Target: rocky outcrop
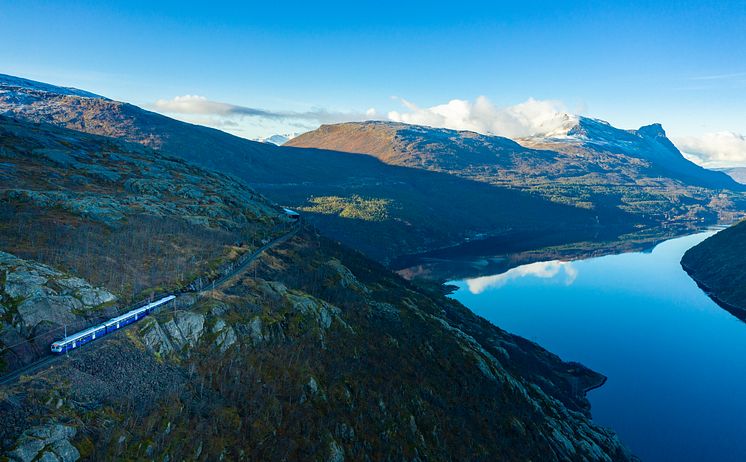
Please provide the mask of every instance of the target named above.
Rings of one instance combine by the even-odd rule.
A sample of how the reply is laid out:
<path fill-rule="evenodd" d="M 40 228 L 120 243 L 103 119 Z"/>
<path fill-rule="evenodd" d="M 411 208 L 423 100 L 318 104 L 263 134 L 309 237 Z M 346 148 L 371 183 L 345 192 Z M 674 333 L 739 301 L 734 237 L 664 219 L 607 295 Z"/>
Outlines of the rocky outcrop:
<path fill-rule="evenodd" d="M 341 311 L 340 309 L 327 303 L 304 294 L 287 293 L 286 299 L 290 304 L 292 310 L 305 316 L 312 318 L 317 324 L 322 331 L 329 329 L 334 318 L 338 318 Z"/>
<path fill-rule="evenodd" d="M 77 298 L 67 295 L 60 296 L 56 295 L 41 295 L 28 298 L 24 300 L 18 305 L 15 320 L 22 333 L 31 336 L 35 328 L 44 321 L 58 326 L 69 325 L 73 325 L 82 320 L 75 312 L 81 310 L 84 305 Z"/>
<path fill-rule="evenodd" d="M 143 342 L 148 349 L 162 356 L 172 352 L 174 348 L 169 338 L 160 325 L 154 318 L 149 318 L 144 320 L 140 328 Z"/>
<path fill-rule="evenodd" d="M 17 442 L 16 447 L 7 454 L 8 458 L 13 461 L 22 462 L 42 461 L 47 462 L 75 462 L 81 457 L 78 449 L 69 441 L 78 433 L 74 427 L 58 424 L 49 424 L 25 430 Z"/>
<path fill-rule="evenodd" d="M 172 319 L 165 323 L 163 327 L 177 350 L 181 349 L 188 345 L 195 346 L 200 339 L 204 330 L 205 322 L 205 317 L 201 314 L 190 311 L 181 311 L 175 313 Z"/>
<path fill-rule="evenodd" d="M 234 344 L 236 343 L 237 339 L 235 331 L 231 326 L 227 325 L 225 321 L 219 318 L 215 323 L 212 329 L 213 333 L 218 334 L 214 342 L 215 346 L 218 347 L 220 352 L 223 353 Z"/>
<path fill-rule="evenodd" d="M 324 269 L 326 270 L 324 273 L 326 279 L 325 283 L 332 287 L 338 287 L 342 289 L 350 289 L 362 293 L 369 293 L 370 291 L 365 285 L 361 284 L 352 272 L 337 259 L 330 259 L 325 265 Z"/>
<path fill-rule="evenodd" d="M 4 280 L 0 292 L 1 308 L 6 317 L 12 320 L 12 327 L 24 336 L 31 337 L 39 325 L 43 324 L 57 326 L 82 324 L 87 314 L 101 309 L 116 300 L 115 296 L 104 289 L 93 287 L 82 279 L 68 275 L 42 264 L 18 258 L 11 254 L 0 252 L 0 281 Z"/>

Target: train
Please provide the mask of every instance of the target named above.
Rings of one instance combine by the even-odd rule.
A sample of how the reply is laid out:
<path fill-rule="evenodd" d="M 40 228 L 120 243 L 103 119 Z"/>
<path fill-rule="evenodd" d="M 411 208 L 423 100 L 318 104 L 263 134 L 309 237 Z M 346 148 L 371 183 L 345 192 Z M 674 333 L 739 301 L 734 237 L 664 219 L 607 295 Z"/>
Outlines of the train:
<path fill-rule="evenodd" d="M 51 351 L 55 354 L 62 354 L 74 349 L 135 322 L 141 319 L 151 313 L 157 308 L 176 298 L 175 295 L 169 295 L 160 299 L 110 319 L 102 323 L 71 335 L 64 338 L 51 344 Z"/>
<path fill-rule="evenodd" d="M 55 354 L 62 354 L 74 349 L 135 322 L 152 313 L 155 309 L 176 298 L 176 295 L 167 295 L 160 299 L 138 308 L 129 311 L 119 316 L 112 318 L 105 322 L 65 337 L 62 339 L 51 344 L 51 352 Z M 290 209 L 283 208 L 283 212 L 285 216 L 294 221 L 300 221 L 300 214 Z M 192 286 L 181 289 L 179 292 L 191 292 L 195 290 Z"/>

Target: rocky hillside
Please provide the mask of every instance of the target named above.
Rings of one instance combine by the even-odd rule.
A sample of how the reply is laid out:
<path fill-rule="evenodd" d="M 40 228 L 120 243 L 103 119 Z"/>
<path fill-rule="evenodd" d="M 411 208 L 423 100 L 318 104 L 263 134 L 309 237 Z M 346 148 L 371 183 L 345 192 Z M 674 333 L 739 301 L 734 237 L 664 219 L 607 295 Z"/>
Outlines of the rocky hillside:
<path fill-rule="evenodd" d="M 697 283 L 721 306 L 742 320 L 746 320 L 746 220 L 717 233 L 686 252 L 681 261 L 682 266 Z"/>
<path fill-rule="evenodd" d="M 256 236 L 268 237 L 277 232 L 274 228 L 283 223 L 280 209 L 242 183 L 224 175 L 203 170 L 180 159 L 164 156 L 148 148 L 110 138 L 88 135 L 47 125 L 37 125 L 0 117 L 0 247 L 20 257 L 36 259 L 68 267 L 98 285 L 104 285 L 120 295 L 137 295 L 144 287 L 171 286 L 187 281 L 193 273 L 207 268 L 195 267 L 193 262 L 215 262 L 259 246 Z M 118 255 L 116 261 L 107 255 Z M 96 252 L 103 247 L 107 252 Z"/>
<path fill-rule="evenodd" d="M 113 317 L 116 312 L 114 308 L 117 298 L 107 290 L 93 287 L 85 280 L 59 271 L 42 264 L 18 258 L 10 254 L 0 252 L 0 273 L 2 284 L 0 288 L 0 315 L 2 319 L 0 326 L 0 371 L 13 370 L 31 362 L 47 352 L 50 343 L 62 335 L 66 326 L 73 332 L 84 328 L 97 319 L 104 316 Z"/>
<path fill-rule="evenodd" d="M 23 385 L 4 389 L 0 421 L 7 452 L 18 460 L 29 460 L 60 445 L 88 460 L 138 459 L 201 460 L 400 460 L 404 459 L 453 460 L 480 459 L 526 460 L 631 460 L 630 456 L 612 433 L 590 422 L 583 390 L 599 383 L 603 378 L 578 364 L 565 363 L 534 344 L 501 331 L 454 302 L 421 292 L 364 258 L 326 240 L 309 230 L 263 259 L 233 286 L 199 299 L 182 299 L 180 311 L 159 313 L 130 330 L 80 350 L 57 368 L 29 377 Z M 65 436 L 39 444 L 31 435 L 52 431 Z"/>
<path fill-rule="evenodd" d="M 171 290 L 186 285 L 199 276 L 210 275 L 239 256 L 261 246 L 261 240 L 281 234 L 285 222 L 279 209 L 238 181 L 199 169 L 180 159 L 163 156 L 139 145 L 48 126 L 16 121 L 0 116 L 0 250 L 5 251 L 0 259 L 0 309 L 3 321 L 0 339 L 5 346 L 17 344 L 24 339 L 34 339 L 31 343 L 0 353 L 5 368 L 13 368 L 47 352 L 50 338 L 60 333 L 65 324 L 72 330 L 115 312 L 115 296 L 122 302 L 139 300 L 153 293 Z"/>
<path fill-rule="evenodd" d="M 29 121 L 49 123 L 71 129 L 130 141 L 213 168 L 218 168 L 226 162 L 233 164 L 244 162 L 248 164 L 247 168 L 265 171 L 268 165 L 262 160 L 273 151 L 274 145 L 241 139 L 217 130 L 178 121 L 140 108 L 130 104 L 112 100 L 86 91 L 51 85 L 11 76 L 0 74 L 0 114 Z"/>
<path fill-rule="evenodd" d="M 723 173 L 706 170 L 686 160 L 665 135 L 659 124 L 631 131 L 617 129 L 604 122 L 581 117 L 577 120 L 568 120 L 567 131 L 549 137 L 526 139 L 516 142 L 502 137 L 481 135 L 477 133 L 385 122 L 348 123 L 325 126 L 290 140 L 286 146 L 335 150 L 372 155 L 387 163 L 448 173 L 476 181 L 529 191 L 557 202 L 576 204 L 597 211 L 622 210 L 635 216 L 634 221 L 686 222 L 730 220 L 744 208 L 743 187 Z"/>
<path fill-rule="evenodd" d="M 403 254 L 423 252 L 457 244 L 469 238 L 487 235 L 510 235 L 510 242 L 521 250 L 534 243 L 533 236 L 542 235 L 551 243 L 594 238 L 604 226 L 616 232 L 627 230 L 631 224 L 646 221 L 640 219 L 634 220 L 623 211 L 615 208 L 592 210 L 575 207 L 575 204 L 558 205 L 535 195 L 438 172 L 390 165 L 368 156 L 312 149 L 285 148 L 250 141 L 216 130 L 184 123 L 130 105 L 80 91 L 0 75 L 0 113 L 28 121 L 45 122 L 72 129 L 132 141 L 239 177 L 276 202 L 304 211 L 304 215 L 327 234 L 358 249 L 384 263 Z"/>
<path fill-rule="evenodd" d="M 584 391 L 601 383 L 604 377 L 578 364 L 566 363 L 533 343 L 500 330 L 444 296 L 415 287 L 363 256 L 307 228 L 286 244 L 264 256 L 228 286 L 202 296 L 182 295 L 175 306 L 74 352 L 53 367 L 28 374 L 21 382 L 0 388 L 0 442 L 3 454 L 11 460 L 366 460 L 628 460 L 632 458 L 613 433 L 591 422 Z M 206 274 L 283 227 L 276 208 L 243 184 L 141 146 L 63 129 L 0 118 L 3 206 L 0 265 L 3 342 L 6 364 L 36 350 L 17 347 L 39 331 L 70 322 L 93 322 L 136 292 L 144 294 L 180 285 L 192 275 Z M 43 349 L 41 340 L 25 343 Z"/>
<path fill-rule="evenodd" d="M 606 158 L 605 162 L 627 163 L 632 165 L 619 169 L 636 179 L 648 178 L 671 179 L 688 186 L 702 187 L 716 190 L 725 189 L 733 191 L 742 191 L 746 190 L 743 186 L 721 172 L 705 169 L 686 159 L 669 139 L 660 124 L 651 124 L 635 130 L 624 130 L 616 128 L 604 121 L 584 117 L 580 117 L 571 123 L 564 134 L 519 140 L 523 145 L 551 149 L 567 155 L 580 155 L 598 165 L 600 159 Z M 638 165 L 630 161 L 634 159 L 640 160 Z M 612 165 L 606 165 L 608 171 L 612 171 Z"/>

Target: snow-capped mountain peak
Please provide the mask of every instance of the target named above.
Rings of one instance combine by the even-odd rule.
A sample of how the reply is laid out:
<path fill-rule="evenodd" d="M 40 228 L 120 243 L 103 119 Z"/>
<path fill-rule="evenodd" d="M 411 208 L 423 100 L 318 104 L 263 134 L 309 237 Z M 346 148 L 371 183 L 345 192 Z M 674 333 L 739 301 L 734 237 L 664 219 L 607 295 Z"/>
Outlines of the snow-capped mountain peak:
<path fill-rule="evenodd" d="M 267 137 L 263 137 L 255 138 L 254 141 L 272 144 L 279 146 L 282 145 L 291 139 L 297 137 L 300 133 L 291 133 L 287 134 L 275 134 Z"/>

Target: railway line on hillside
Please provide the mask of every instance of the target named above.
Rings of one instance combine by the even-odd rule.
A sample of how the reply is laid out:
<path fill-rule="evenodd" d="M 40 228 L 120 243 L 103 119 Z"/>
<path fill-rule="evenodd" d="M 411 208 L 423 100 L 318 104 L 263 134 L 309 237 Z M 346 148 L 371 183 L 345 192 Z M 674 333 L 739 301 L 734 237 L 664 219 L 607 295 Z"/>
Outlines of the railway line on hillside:
<path fill-rule="evenodd" d="M 198 295 L 223 286 L 227 282 L 241 274 L 262 254 L 271 248 L 279 245 L 296 235 L 301 228 L 301 223 L 299 218 L 289 231 L 265 243 L 254 251 L 239 258 L 236 265 L 224 274 L 197 287 L 192 284 L 174 293 L 164 294 L 162 299 L 167 301 L 158 304 L 157 308 L 164 306 L 171 300 L 175 300 L 179 295 L 192 293 Z M 67 355 L 53 354 L 49 351 L 37 360 L 0 377 L 0 386 L 13 383 L 22 376 L 32 374 L 53 365 L 61 362 L 66 359 Z M 125 307 L 121 312 L 127 313 L 143 310 L 143 300 Z M 130 323 L 118 327 L 114 330 L 125 329 Z M 132 323 L 146 316 L 144 315 L 139 318 L 135 318 Z M 88 331 L 96 328 L 89 327 Z"/>

